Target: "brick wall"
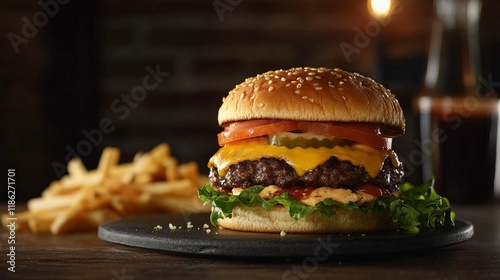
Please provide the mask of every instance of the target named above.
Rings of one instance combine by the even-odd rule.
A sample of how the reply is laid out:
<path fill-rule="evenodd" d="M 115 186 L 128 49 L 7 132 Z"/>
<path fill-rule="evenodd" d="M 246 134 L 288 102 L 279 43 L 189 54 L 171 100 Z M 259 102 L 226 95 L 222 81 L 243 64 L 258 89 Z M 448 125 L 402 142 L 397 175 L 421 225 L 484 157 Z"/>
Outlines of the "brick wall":
<path fill-rule="evenodd" d="M 110 108 L 112 102 L 141 82 L 147 65 L 157 65 L 171 74 L 125 119 L 117 122 L 117 129 L 105 139 L 107 144 L 116 144 L 131 152 L 140 147 L 150 147 L 161 141 L 169 141 L 181 159 L 197 159 L 203 168 L 207 160 L 217 148 L 215 135 L 219 130 L 216 123 L 217 111 L 222 98 L 236 84 L 248 77 L 267 70 L 297 66 L 316 66 L 339 67 L 371 75 L 376 37 L 371 38 L 369 43 L 347 59 L 338 45 L 343 42 L 353 45 L 357 27 L 363 30 L 371 20 L 364 1 L 246 1 L 218 13 L 211 1 L 150 1 L 107 1 L 100 5 L 102 45 L 102 109 L 105 116 L 113 115 Z M 407 1 L 400 14 L 394 15 L 384 29 L 384 35 L 390 44 L 387 55 L 396 59 L 403 58 L 422 57 L 425 51 L 430 25 L 428 14 L 433 11 L 429 1 Z M 421 73 L 423 60 L 408 66 L 406 70 Z M 418 85 L 420 76 L 409 79 Z M 402 93 L 408 97 L 411 92 Z M 416 88 L 415 84 L 408 86 Z"/>
<path fill-rule="evenodd" d="M 104 146 L 113 145 L 123 149 L 125 160 L 130 160 L 136 151 L 149 149 L 163 141 L 170 143 L 174 154 L 181 161 L 196 160 L 204 173 L 207 160 L 218 148 L 215 137 L 220 130 L 216 120 L 222 97 L 245 78 L 272 69 L 305 66 L 339 67 L 372 76 L 378 44 L 383 41 L 384 75 L 379 79 L 397 94 L 407 114 L 409 132 L 394 144 L 403 157 L 414 149 L 414 123 L 410 107 L 411 98 L 420 89 L 431 26 L 432 0 L 401 0 L 399 12 L 391 17 L 378 32 L 367 9 L 366 0 L 313 0 L 309 1 L 223 0 L 150 0 L 70 1 L 59 10 L 29 43 L 21 45 L 19 53 L 15 55 L 6 37 L 9 32 L 21 32 L 23 15 L 29 18 L 42 8 L 33 1 L 8 0 L 0 3 L 0 30 L 4 37 L 0 51 L 0 73 L 1 111 L 4 131 L 16 137 L 3 137 L 6 162 L 31 175 L 25 178 L 26 197 L 35 196 L 52 180 L 58 178 L 49 164 L 56 161 L 64 164 L 68 148 L 76 150 L 83 141 L 100 140 L 83 159 L 88 168 L 96 167 L 98 156 Z M 485 0 L 483 37 L 487 61 L 500 61 L 495 51 L 500 44 L 497 14 L 500 9 L 500 1 Z M 362 46 L 356 44 L 358 32 L 372 32 Z M 356 52 L 346 56 L 340 47 L 342 43 L 357 47 Z M 46 100 L 53 105 L 51 109 L 61 121 L 49 121 Z M 110 120 L 112 129 L 103 132 L 99 125 L 102 120 Z M 500 81 L 500 69 L 492 67 L 490 71 Z M 61 74 L 69 84 L 63 88 L 59 87 Z M 46 98 L 54 90 L 58 97 Z M 68 58 L 68 67 L 64 67 L 64 58 Z M 59 52 L 54 53 L 54 45 L 58 46 Z"/>
<path fill-rule="evenodd" d="M 0 165 L 2 172 L 6 172 L 7 167 L 16 169 L 19 188 L 16 196 L 21 199 L 26 197 L 32 186 L 49 179 L 44 173 L 49 174 L 50 170 L 50 154 L 45 148 L 45 143 L 37 140 L 44 138 L 46 131 L 44 131 L 45 124 L 42 117 L 40 89 L 44 82 L 42 70 L 46 62 L 46 53 L 47 49 L 43 39 L 46 34 L 43 29 L 37 31 L 37 35 L 29 39 L 29 43 L 20 45 L 21 53 L 15 53 L 7 37 L 11 31 L 20 34 L 23 24 L 21 20 L 23 16 L 31 15 L 37 11 L 38 7 L 33 1 L 0 1 L 0 33 L 2 37 L 0 48 L 0 139 L 2 150 Z M 0 201 L 8 198 L 4 194 Z M 37 170 L 36 175 L 31 172 Z"/>

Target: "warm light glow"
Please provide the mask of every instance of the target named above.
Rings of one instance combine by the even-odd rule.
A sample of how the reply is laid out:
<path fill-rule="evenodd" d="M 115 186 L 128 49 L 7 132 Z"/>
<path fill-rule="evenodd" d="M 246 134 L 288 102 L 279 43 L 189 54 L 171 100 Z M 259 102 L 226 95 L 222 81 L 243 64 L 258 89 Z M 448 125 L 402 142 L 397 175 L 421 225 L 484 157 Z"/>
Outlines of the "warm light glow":
<path fill-rule="evenodd" d="M 368 0 L 369 4 L 368 6 L 370 11 L 373 16 L 378 17 L 384 17 L 388 16 L 391 10 L 391 0 Z"/>

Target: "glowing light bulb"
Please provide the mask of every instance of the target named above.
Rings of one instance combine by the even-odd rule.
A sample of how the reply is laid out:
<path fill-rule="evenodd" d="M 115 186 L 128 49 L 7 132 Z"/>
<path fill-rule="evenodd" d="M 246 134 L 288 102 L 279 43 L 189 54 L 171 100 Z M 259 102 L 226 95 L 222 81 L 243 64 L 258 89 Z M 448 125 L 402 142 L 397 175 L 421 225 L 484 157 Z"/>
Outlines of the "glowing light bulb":
<path fill-rule="evenodd" d="M 368 0 L 369 4 L 369 10 L 371 14 L 375 17 L 384 17 L 388 16 L 391 10 L 391 0 Z"/>

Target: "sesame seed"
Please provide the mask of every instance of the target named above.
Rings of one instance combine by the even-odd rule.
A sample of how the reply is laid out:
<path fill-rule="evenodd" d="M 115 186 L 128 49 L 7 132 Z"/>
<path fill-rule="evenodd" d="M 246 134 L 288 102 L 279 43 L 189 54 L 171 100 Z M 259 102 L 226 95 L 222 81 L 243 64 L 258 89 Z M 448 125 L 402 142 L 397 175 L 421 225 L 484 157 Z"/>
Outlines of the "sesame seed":
<path fill-rule="evenodd" d="M 302 87 L 302 83 L 301 85 L 300 83 L 296 85 L 297 88 L 301 88 Z"/>
<path fill-rule="evenodd" d="M 277 75 L 275 75 L 274 78 L 278 79 L 280 77 Z"/>
<path fill-rule="evenodd" d="M 259 87 L 255 87 L 254 90 L 254 92 L 256 92 L 261 88 Z"/>
<path fill-rule="evenodd" d="M 257 106 L 257 107 L 261 108 L 264 107 L 264 104 L 262 103 L 258 103 Z"/>
<path fill-rule="evenodd" d="M 308 99 L 308 96 L 302 96 L 302 99 Z"/>
<path fill-rule="evenodd" d="M 295 92 L 296 94 L 300 94 L 300 90 L 296 90 Z"/>
<path fill-rule="evenodd" d="M 322 87 L 315 87 L 315 90 L 322 90 L 324 88 Z"/>
<path fill-rule="evenodd" d="M 309 81 L 313 80 L 313 78 L 308 76 L 307 78 L 306 76 L 306 80 Z"/>
<path fill-rule="evenodd" d="M 305 82 L 303 81 L 305 80 L 301 77 L 297 78 L 297 80 L 301 83 Z"/>
<path fill-rule="evenodd" d="M 270 80 L 269 79 L 268 84 L 272 84 L 273 82 L 274 81 Z"/>
<path fill-rule="evenodd" d="M 296 81 L 291 81 L 292 84 L 296 84 L 298 82 Z"/>
<path fill-rule="evenodd" d="M 335 86 L 331 84 L 330 83 L 329 87 L 335 88 Z"/>
<path fill-rule="evenodd" d="M 339 91 L 343 91 L 345 89 L 341 88 L 338 88 Z"/>
<path fill-rule="evenodd" d="M 313 103 L 314 102 L 314 98 L 309 98 L 309 101 Z"/>
<path fill-rule="evenodd" d="M 268 88 L 268 92 L 271 92 L 274 88 L 275 87 L 271 86 Z"/>
<path fill-rule="evenodd" d="M 315 76 L 316 79 L 321 79 L 321 76 Z"/>
<path fill-rule="evenodd" d="M 348 100 L 347 99 L 346 97 L 342 95 L 343 96 L 341 96 L 344 101 Z"/>
<path fill-rule="evenodd" d="M 320 83 L 314 83 L 313 86 L 315 86 L 315 87 L 320 85 L 318 84 Z"/>
<path fill-rule="evenodd" d="M 281 81 L 286 81 L 286 78 L 285 77 L 281 77 Z"/>
<path fill-rule="evenodd" d="M 317 74 L 314 72 L 309 72 L 308 75 L 313 76 Z"/>
<path fill-rule="evenodd" d="M 284 86 L 289 87 L 290 85 L 290 83 L 288 83 Z"/>
<path fill-rule="evenodd" d="M 280 237 L 281 235 L 282 237 L 286 235 L 286 232 L 282 230 L 280 233 Z"/>
<path fill-rule="evenodd" d="M 339 84 L 342 85 L 344 84 L 344 81 L 339 81 Z"/>

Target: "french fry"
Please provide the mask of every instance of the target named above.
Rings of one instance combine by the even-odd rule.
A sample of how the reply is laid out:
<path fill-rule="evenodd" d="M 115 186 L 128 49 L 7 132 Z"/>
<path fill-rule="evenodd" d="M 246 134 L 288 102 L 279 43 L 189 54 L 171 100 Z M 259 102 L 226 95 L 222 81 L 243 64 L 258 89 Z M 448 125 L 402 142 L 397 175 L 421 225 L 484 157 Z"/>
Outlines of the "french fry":
<path fill-rule="evenodd" d="M 104 175 L 107 175 L 112 166 L 116 166 L 118 164 L 120 156 L 120 150 L 116 148 L 111 147 L 107 147 L 104 149 L 98 164 L 97 172 Z"/>
<path fill-rule="evenodd" d="M 154 179 L 152 174 L 146 173 L 140 173 L 135 176 L 134 181 L 135 184 L 144 184 L 148 183 L 153 182 Z"/>
<path fill-rule="evenodd" d="M 178 179 L 179 178 L 177 170 L 178 164 L 176 159 L 172 157 L 167 157 L 162 160 L 162 164 L 164 165 L 165 171 L 165 177 L 167 181 L 173 181 Z"/>
<path fill-rule="evenodd" d="M 30 199 L 27 204 L 29 211 L 42 211 L 46 210 L 64 208 L 70 206 L 74 201 L 79 194 L 69 194 L 67 195 L 54 195 L 49 197 L 51 198 L 42 197 Z"/>
<path fill-rule="evenodd" d="M 140 186 L 144 192 L 149 193 L 153 195 L 159 196 L 163 196 L 170 195 L 183 197 L 181 196 L 192 195 L 187 191 L 192 188 L 192 182 L 188 179 L 183 179 L 181 180 L 172 181 L 158 182 L 153 182 L 148 184 L 144 184 Z"/>
<path fill-rule="evenodd" d="M 152 157 L 148 154 L 145 154 L 141 156 L 136 160 L 134 162 L 134 171 L 136 174 L 147 173 L 151 172 L 153 170 L 151 170 L 155 163 L 154 162 L 154 158 Z"/>
<path fill-rule="evenodd" d="M 124 164 L 117 165 L 112 167 L 109 171 L 108 176 L 112 177 L 113 178 L 119 178 L 120 181 L 125 184 L 131 182 L 134 177 L 133 168 L 133 164 L 131 163 L 122 163 Z"/>
<path fill-rule="evenodd" d="M 73 158 L 68 162 L 67 171 L 68 169 L 68 174 L 73 177 L 82 177 L 88 172 L 80 158 Z"/>
<path fill-rule="evenodd" d="M 166 143 L 161 143 L 151 150 L 149 153 L 155 162 L 161 162 L 162 160 L 170 155 L 170 146 Z"/>
<path fill-rule="evenodd" d="M 200 212 L 200 208 L 207 209 L 200 201 L 200 205 L 193 204 L 192 197 L 153 197 L 151 203 L 151 204 L 171 213 L 192 212 Z"/>
<path fill-rule="evenodd" d="M 30 229 L 29 222 L 29 221 L 33 219 L 36 220 L 44 220 L 48 219 L 58 213 L 59 210 L 45 210 L 43 211 L 36 211 L 38 212 L 27 211 L 16 214 L 16 231 L 23 231 L 28 230 Z M 9 220 L 6 219 L 10 217 L 6 214 L 5 214 L 3 215 L 2 216 L 2 224 L 5 226 L 9 224 Z"/>
<path fill-rule="evenodd" d="M 97 229 L 99 225 L 106 221 L 115 220 L 121 217 L 111 209 L 107 208 L 101 208 L 99 209 L 95 209 L 91 211 L 86 212 L 82 212 L 84 218 L 87 222 L 91 229 Z"/>
<path fill-rule="evenodd" d="M 62 181 L 54 181 L 50 183 L 49 187 L 45 189 L 42 193 L 42 197 L 53 196 L 71 194 L 77 192 L 79 188 L 80 190 L 81 185 L 76 185 L 69 187 L 65 186 L 60 182 Z"/>
<path fill-rule="evenodd" d="M 188 162 L 190 163 L 186 163 L 179 165 L 178 170 L 178 172 L 182 178 L 186 178 L 191 180 L 195 185 L 198 185 L 199 180 L 200 176 L 198 166 L 195 162 Z"/>
<path fill-rule="evenodd" d="M 88 211 L 82 211 L 78 207 L 74 207 L 69 209 L 56 217 L 56 218 L 52 223 L 50 227 L 50 232 L 53 234 L 60 234 L 81 231 L 85 231 L 94 230 L 98 228 L 99 224 L 111 220 L 118 219 L 120 216 L 115 213 L 111 210 L 106 208 L 96 209 Z"/>
<path fill-rule="evenodd" d="M 121 151 L 116 148 L 106 147 L 103 151 L 96 169 L 88 170 L 80 159 L 74 158 L 68 162 L 68 173 L 59 180 L 53 182 L 42 192 L 42 196 L 28 200 L 28 211 L 17 213 L 16 231 L 28 230 L 36 234 L 43 233 L 62 234 L 81 231 L 96 230 L 101 223 L 131 215 L 164 212 L 180 212 L 185 213 L 192 212 L 209 211 L 208 206 L 203 205 L 196 196 L 196 188 L 202 185 L 207 179 L 205 175 L 199 174 L 198 166 L 195 162 L 191 162 L 179 164 L 176 158 L 172 157 L 170 147 L 166 142 L 158 145 L 148 152 L 140 152 L 136 153 L 132 162 L 119 164 Z M 9 216 L 2 215 L 2 224 L 7 227 L 9 220 Z"/>
<path fill-rule="evenodd" d="M 92 185 L 99 184 L 104 178 L 105 173 L 98 173 L 94 171 L 85 174 L 84 176 L 80 177 L 74 177 L 67 175 L 63 176 L 60 181 L 61 185 L 65 188 L 78 188 L 82 186 L 83 185 Z"/>
<path fill-rule="evenodd" d="M 36 234 L 47 232 L 51 231 L 50 230 L 51 225 L 55 219 L 60 213 L 59 209 L 50 209 L 52 210 L 47 210 L 43 212 L 38 212 L 38 215 L 34 215 L 30 217 L 28 217 L 28 226 L 31 232 L 32 232 Z"/>
<path fill-rule="evenodd" d="M 129 207 L 128 207 L 124 201 L 120 196 L 116 195 L 115 195 L 111 197 L 110 201 L 110 205 L 113 210 L 117 213 L 122 216 L 127 216 L 125 215 L 133 214 Z"/>
<path fill-rule="evenodd" d="M 17 217 L 15 218 L 17 218 L 15 226 L 15 230 L 18 231 L 24 231 L 29 229 L 28 222 L 28 220 L 26 219 L 20 219 Z M 11 221 L 9 218 L 13 218 L 7 214 L 3 214 L 1 217 L 2 226 L 7 227 L 10 225 Z"/>

